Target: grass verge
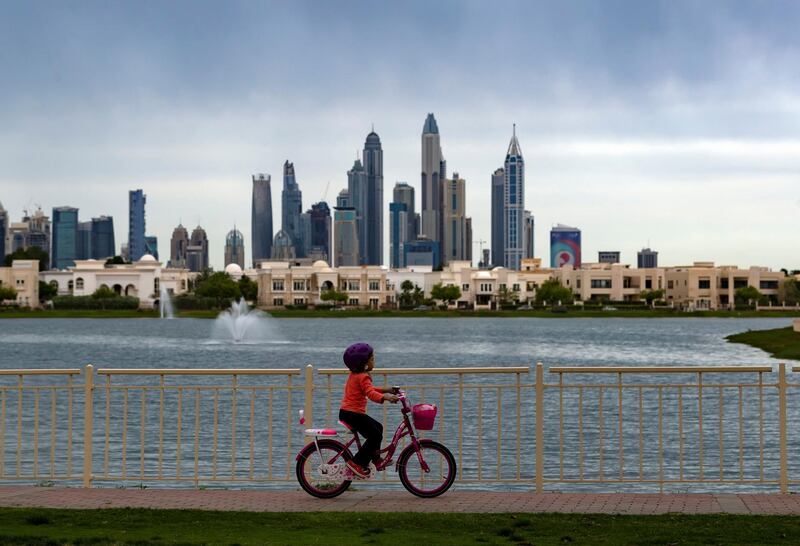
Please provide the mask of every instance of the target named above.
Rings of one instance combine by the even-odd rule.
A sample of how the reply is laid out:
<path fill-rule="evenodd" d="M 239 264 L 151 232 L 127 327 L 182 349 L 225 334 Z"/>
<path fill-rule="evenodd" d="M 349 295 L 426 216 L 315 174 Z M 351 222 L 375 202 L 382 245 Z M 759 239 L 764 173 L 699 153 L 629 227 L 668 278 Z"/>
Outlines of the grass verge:
<path fill-rule="evenodd" d="M 128 509 L 71 510 L 0 508 L 0 544 L 28 545 L 75 544 L 185 544 L 267 545 L 354 544 L 395 545 L 399 543 L 447 545 L 505 545 L 624 544 L 659 545 L 726 544 L 730 545 L 771 544 L 797 544 L 800 540 L 800 518 L 788 516 L 685 515 L 631 516 L 564 514 L 445 514 L 393 513 L 266 513 Z"/>
<path fill-rule="evenodd" d="M 792 327 L 777 329 L 749 331 L 742 333 L 731 335 L 726 338 L 729 342 L 746 344 L 763 350 L 767 352 L 773 357 L 779 359 L 787 359 L 800 360 L 800 332 L 794 332 Z"/>

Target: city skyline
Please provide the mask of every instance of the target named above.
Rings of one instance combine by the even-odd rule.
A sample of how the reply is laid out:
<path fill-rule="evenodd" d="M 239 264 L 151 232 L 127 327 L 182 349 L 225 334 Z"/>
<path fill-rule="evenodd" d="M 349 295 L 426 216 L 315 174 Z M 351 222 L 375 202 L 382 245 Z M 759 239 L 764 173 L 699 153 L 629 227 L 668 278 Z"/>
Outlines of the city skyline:
<path fill-rule="evenodd" d="M 372 122 L 382 142 L 385 187 L 403 179 L 415 187 L 417 211 L 421 211 L 419 128 L 427 113 L 435 113 L 445 159 L 466 180 L 467 216 L 472 217 L 473 241 L 491 241 L 491 175 L 502 163 L 513 123 L 526 157 L 526 208 L 536 217 L 536 256 L 548 260 L 550 227 L 559 223 L 580 227 L 585 257 L 609 248 L 621 249 L 623 262 L 636 264 L 636 251 L 651 246 L 664 264 L 690 263 L 697 260 L 798 269 L 800 262 L 793 236 L 800 205 L 796 190 L 800 181 L 800 74 L 794 30 L 800 21 L 797 4 L 655 2 L 644 5 L 633 2 L 550 4 L 533 7 L 511 1 L 498 8 L 477 3 L 391 6 L 360 5 L 351 11 L 324 4 L 232 4 L 222 13 L 204 2 L 139 7 L 88 2 L 77 6 L 6 5 L 0 26 L 10 54 L 0 59 L 4 85 L 0 86 L 0 198 L 12 223 L 40 203 L 45 212 L 64 205 L 79 208 L 83 217 L 115 216 L 116 242 L 126 242 L 127 191 L 142 188 L 147 196 L 147 232 L 166 242 L 177 224 L 202 225 L 209 234 L 211 266 L 222 270 L 224 236 L 235 223 L 250 249 L 251 175 L 263 172 L 280 181 L 280 166 L 288 157 L 296 166 L 305 209 L 324 198 L 331 205 Z M 486 25 L 509 9 L 518 13 L 502 30 Z M 181 21 L 185 17 L 208 30 L 198 40 Z M 305 38 L 300 48 L 272 48 L 294 35 Z M 254 39 L 264 22 L 275 39 L 268 44 Z M 388 264 L 388 223 L 383 221 L 383 263 Z M 515 85 L 498 85 L 498 77 L 511 69 Z M 273 219 L 281 218 L 277 195 L 273 195 Z M 42 42 L 24 38 L 45 32 L 52 39 Z M 384 191 L 382 213 L 388 218 L 389 190 Z M 364 39 L 375 47 L 364 56 Z M 368 31 L 356 37 L 354 26 Z"/>

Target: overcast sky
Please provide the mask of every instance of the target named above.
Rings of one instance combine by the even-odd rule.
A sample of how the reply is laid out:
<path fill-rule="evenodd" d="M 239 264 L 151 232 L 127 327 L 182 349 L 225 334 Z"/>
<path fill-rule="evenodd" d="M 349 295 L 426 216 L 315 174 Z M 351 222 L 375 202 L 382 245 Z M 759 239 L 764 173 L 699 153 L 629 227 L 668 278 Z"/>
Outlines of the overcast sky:
<path fill-rule="evenodd" d="M 180 220 L 190 230 L 199 223 L 209 232 L 212 267 L 223 267 L 224 236 L 235 224 L 245 235 L 249 259 L 251 174 L 272 174 L 274 230 L 279 230 L 283 160 L 293 160 L 305 208 L 325 197 L 332 204 L 373 122 L 384 148 L 385 252 L 388 261 L 388 204 L 396 180 L 412 183 L 420 203 L 420 135 L 427 112 L 435 113 L 449 172 L 458 171 L 467 182 L 467 212 L 473 219 L 474 241 L 490 239 L 490 175 L 502 165 L 514 122 L 526 163 L 526 206 L 537 217 L 536 252 L 549 265 L 549 227 L 560 222 L 582 229 L 584 261 L 595 261 L 597 250 L 621 250 L 623 262 L 636 263 L 636 251 L 647 245 L 658 251 L 661 266 L 701 261 L 800 269 L 800 38 L 800 3 L 712 1 L 395 2 L 0 1 L 0 200 L 15 222 L 27 207 L 79 206 L 82 220 L 105 213 L 114 216 L 118 246 L 127 239 L 127 191 L 141 187 L 147 195 L 147 233 L 158 236 L 162 261 L 168 259 L 170 234 Z"/>

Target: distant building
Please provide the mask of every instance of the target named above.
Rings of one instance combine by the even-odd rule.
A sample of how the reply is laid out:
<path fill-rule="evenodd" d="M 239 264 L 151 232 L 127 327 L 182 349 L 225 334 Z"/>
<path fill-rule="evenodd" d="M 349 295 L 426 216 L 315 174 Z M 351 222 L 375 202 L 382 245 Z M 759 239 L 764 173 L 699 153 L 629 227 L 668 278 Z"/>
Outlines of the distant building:
<path fill-rule="evenodd" d="M 365 263 L 367 252 L 367 243 L 368 237 L 366 223 L 366 219 L 368 199 L 367 174 L 361 159 L 356 159 L 351 169 L 347 172 L 348 182 L 347 193 L 349 201 L 346 206 L 355 209 L 356 225 L 356 229 L 358 236 L 358 245 L 359 265 Z"/>
<path fill-rule="evenodd" d="M 398 181 L 393 190 L 393 198 L 392 202 L 397 203 L 404 203 L 406 207 L 408 226 L 406 233 L 408 234 L 408 240 L 413 240 L 417 238 L 419 226 L 419 215 L 416 211 L 415 204 L 415 189 L 407 183 L 402 181 Z"/>
<path fill-rule="evenodd" d="M 491 265 L 491 254 L 490 256 L 491 250 L 489 249 L 482 249 L 482 260 L 479 264 L 480 269 L 488 269 Z"/>
<path fill-rule="evenodd" d="M 453 173 L 453 178 L 444 180 L 443 187 L 443 199 L 444 231 L 443 235 L 444 249 L 443 263 L 447 263 L 453 260 L 462 261 L 469 259 L 472 245 L 471 238 L 467 228 L 467 218 L 465 214 L 466 188 L 465 180 L 460 178 L 458 173 Z"/>
<path fill-rule="evenodd" d="M 179 224 L 173 231 L 170 243 L 170 259 L 167 266 L 174 268 L 187 268 L 187 254 L 189 243 L 189 234 L 185 227 Z"/>
<path fill-rule="evenodd" d="M 198 226 L 193 230 L 186 253 L 187 267 L 191 272 L 202 272 L 209 268 L 209 247 L 207 235 L 205 231 L 202 227 Z"/>
<path fill-rule="evenodd" d="M 310 223 L 310 234 L 309 257 L 312 253 L 316 258 L 326 261 L 330 261 L 330 253 L 332 226 L 332 221 L 330 208 L 326 202 L 322 201 L 312 205 L 308 212 Z"/>
<path fill-rule="evenodd" d="M 9 219 L 7 211 L 3 207 L 2 202 L 0 202 L 0 264 L 2 264 L 2 261 L 7 253 L 7 245 L 6 240 L 8 236 Z"/>
<path fill-rule="evenodd" d="M 504 165 L 505 176 L 504 193 L 504 266 L 509 269 L 520 270 L 521 260 L 525 257 L 524 246 L 524 202 L 525 192 L 524 159 L 517 139 L 514 126 Z"/>
<path fill-rule="evenodd" d="M 579 229 L 574 227 L 559 224 L 551 229 L 550 240 L 551 268 L 559 268 L 567 264 L 577 269 L 581 267 L 581 233 Z"/>
<path fill-rule="evenodd" d="M 158 241 L 157 236 L 149 235 L 145 237 L 145 247 L 146 253 L 154 257 L 158 262 L 159 258 L 158 245 Z"/>
<path fill-rule="evenodd" d="M 25 307 L 37 308 L 40 307 L 39 294 L 39 265 L 38 261 L 32 260 L 13 260 L 10 267 L 5 267 L 0 261 L 0 286 L 9 286 L 14 288 L 17 294 L 15 300 L 16 304 Z"/>
<path fill-rule="evenodd" d="M 5 253 L 9 254 L 21 249 L 26 249 L 32 247 L 36 247 L 50 255 L 51 253 L 51 227 L 50 218 L 44 214 L 40 207 L 31 215 L 26 212 L 21 222 L 10 222 L 8 228 Z"/>
<path fill-rule="evenodd" d="M 290 235 L 283 230 L 280 230 L 275 236 L 272 245 L 272 250 L 271 259 L 281 261 L 288 260 L 292 260 L 296 258 L 295 248 L 293 244 Z"/>
<path fill-rule="evenodd" d="M 146 197 L 141 189 L 129 191 L 129 218 L 128 241 L 128 252 L 130 261 L 134 262 L 139 260 L 147 251 L 145 237 L 146 226 L 145 219 L 145 211 Z"/>
<path fill-rule="evenodd" d="M 420 238 L 405 245 L 405 259 L 406 267 L 419 266 L 430 266 L 436 268 L 441 262 L 439 243 L 425 238 Z"/>
<path fill-rule="evenodd" d="M 104 260 L 116 255 L 115 237 L 114 232 L 113 218 L 109 216 L 100 216 L 91 220 L 91 231 L 90 258 L 100 260 Z"/>
<path fill-rule="evenodd" d="M 658 268 L 658 252 L 654 251 L 649 248 L 644 248 L 637 253 L 637 268 Z"/>
<path fill-rule="evenodd" d="M 366 239 L 365 246 L 366 253 L 361 257 L 363 265 L 383 265 L 383 217 L 384 213 L 383 206 L 383 153 L 380 138 L 373 130 L 367 135 L 362 155 L 367 184 L 366 193 L 366 204 L 364 212 L 365 231 L 359 232 L 359 240 Z"/>
<path fill-rule="evenodd" d="M 491 181 L 491 242 L 490 240 L 492 258 L 490 263 L 495 266 L 501 266 L 505 263 L 504 260 L 504 202 L 505 172 L 503 168 L 499 168 L 492 174 Z"/>
<path fill-rule="evenodd" d="M 51 260 L 51 267 L 55 269 L 65 269 L 68 267 L 73 266 L 78 256 L 78 208 L 63 206 L 53 208 L 52 225 L 53 232 Z"/>
<path fill-rule="evenodd" d="M 240 268 L 244 268 L 245 255 L 244 238 L 242 234 L 238 229 L 234 228 L 226 235 L 225 254 L 225 265 L 233 264 L 237 264 Z"/>
<path fill-rule="evenodd" d="M 252 258 L 253 264 L 271 258 L 271 249 L 273 238 L 273 226 L 271 192 L 271 177 L 267 174 L 252 175 L 252 201 L 251 216 Z"/>
<path fill-rule="evenodd" d="M 350 193 L 346 190 L 342 190 L 337 198 L 337 205 L 334 209 L 333 252 L 333 267 L 339 267 L 360 265 L 358 224 L 357 211 L 351 204 Z"/>
<path fill-rule="evenodd" d="M 305 257 L 305 250 L 302 246 L 301 221 L 300 217 L 302 213 L 302 193 L 296 181 L 294 165 L 287 160 L 284 165 L 283 172 L 282 209 L 282 221 L 281 228 L 291 239 L 297 257 Z"/>
<path fill-rule="evenodd" d="M 421 187 L 422 199 L 420 236 L 441 245 L 443 228 L 443 181 L 445 177 L 446 165 L 442 153 L 437 122 L 433 114 L 429 113 L 425 121 L 421 138 L 422 153 L 421 176 Z M 441 254 L 437 253 L 441 260 Z"/>
<path fill-rule="evenodd" d="M 524 259 L 535 257 L 535 219 L 529 210 L 525 210 L 523 215 L 524 219 Z"/>
<path fill-rule="evenodd" d="M 406 203 L 400 202 L 393 202 L 389 204 L 390 216 L 389 222 L 390 228 L 390 268 L 405 268 L 404 253 L 404 246 L 410 239 L 409 238 L 408 208 Z"/>
<path fill-rule="evenodd" d="M 78 222 L 76 253 L 76 260 L 86 260 L 92 258 L 92 231 L 93 221 Z"/>
<path fill-rule="evenodd" d="M 620 251 L 598 251 L 598 262 L 603 263 L 612 264 L 621 263 L 620 257 L 621 255 Z"/>

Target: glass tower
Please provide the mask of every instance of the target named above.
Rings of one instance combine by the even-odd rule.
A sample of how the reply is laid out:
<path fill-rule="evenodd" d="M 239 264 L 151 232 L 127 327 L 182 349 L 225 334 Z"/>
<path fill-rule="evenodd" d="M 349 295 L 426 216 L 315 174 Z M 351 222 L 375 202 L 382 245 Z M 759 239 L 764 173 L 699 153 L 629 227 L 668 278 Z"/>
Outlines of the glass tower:
<path fill-rule="evenodd" d="M 258 260 L 266 260 L 270 258 L 273 235 L 272 205 L 271 196 L 271 175 L 259 174 L 252 176 L 252 209 L 251 214 L 252 258 L 254 266 Z"/>
<path fill-rule="evenodd" d="M 364 209 L 364 217 L 365 231 L 359 235 L 366 239 L 365 252 L 362 261 L 364 265 L 383 265 L 383 155 L 380 138 L 373 130 L 368 135 L 365 142 L 363 153 L 363 164 L 366 175 L 367 188 L 366 195 L 366 205 Z"/>
<path fill-rule="evenodd" d="M 129 191 L 129 218 L 128 245 L 129 261 L 134 262 L 140 260 L 143 255 L 147 253 L 145 237 L 145 211 L 146 197 L 141 189 Z"/>
<path fill-rule="evenodd" d="M 282 205 L 282 229 L 291 239 L 298 258 L 305 257 L 305 250 L 303 247 L 301 228 L 302 200 L 302 194 L 296 181 L 294 165 L 287 160 L 284 165 L 283 176 Z"/>
<path fill-rule="evenodd" d="M 505 173 L 504 196 L 504 266 L 509 269 L 519 270 L 524 253 L 524 162 L 521 150 L 515 132 L 515 125 L 506 157 L 504 168 Z"/>
<path fill-rule="evenodd" d="M 78 257 L 78 208 L 66 207 L 54 207 L 52 219 L 52 247 L 51 266 L 55 269 L 65 269 L 75 265 L 75 261 Z"/>

